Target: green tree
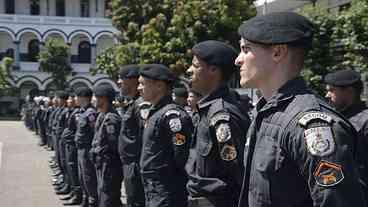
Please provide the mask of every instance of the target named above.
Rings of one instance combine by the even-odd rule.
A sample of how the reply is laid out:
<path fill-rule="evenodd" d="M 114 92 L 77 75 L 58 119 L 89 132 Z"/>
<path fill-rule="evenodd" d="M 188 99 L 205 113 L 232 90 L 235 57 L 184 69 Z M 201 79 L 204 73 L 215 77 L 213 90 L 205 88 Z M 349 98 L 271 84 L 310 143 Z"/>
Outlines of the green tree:
<path fill-rule="evenodd" d="M 46 72 L 50 73 L 56 85 L 57 89 L 63 89 L 67 87 L 66 82 L 67 76 L 71 74 L 72 68 L 69 61 L 68 55 L 69 47 L 62 40 L 54 38 L 50 38 L 45 44 L 45 48 L 40 52 L 39 56 L 40 66 L 40 70 Z"/>
<path fill-rule="evenodd" d="M 309 6 L 306 7 L 300 12 L 309 18 L 315 25 L 315 34 L 313 42 L 313 47 L 308 55 L 303 73 L 304 77 L 308 80 L 311 87 L 321 94 L 324 92 L 323 81 L 323 77 L 328 73 L 341 69 L 351 68 L 360 72 L 368 72 L 368 2 L 366 1 L 353 0 L 350 8 L 344 11 L 336 13 L 329 13 L 326 9 Z"/>
<path fill-rule="evenodd" d="M 9 79 L 13 79 L 12 78 L 10 70 L 12 66 L 13 62 L 13 59 L 8 57 L 4 57 L 2 60 L 0 67 L 0 89 L 3 89 L 9 87 Z"/>
<path fill-rule="evenodd" d="M 174 1 L 170 0 L 112 0 L 112 19 L 113 23 L 121 32 L 121 45 L 117 46 L 114 53 L 116 57 L 115 60 L 118 65 L 137 63 L 161 63 L 167 65 L 177 73 L 182 73 L 188 67 L 191 60 L 190 48 L 196 43 L 204 40 L 213 39 L 226 41 L 238 48 L 238 43 L 239 37 L 237 33 L 237 28 L 242 22 L 255 15 L 256 12 L 253 6 L 253 1 L 239 0 L 178 0 Z M 99 72 L 106 72 L 109 74 L 114 74 L 104 69 L 109 68 L 102 65 L 98 65 Z"/>

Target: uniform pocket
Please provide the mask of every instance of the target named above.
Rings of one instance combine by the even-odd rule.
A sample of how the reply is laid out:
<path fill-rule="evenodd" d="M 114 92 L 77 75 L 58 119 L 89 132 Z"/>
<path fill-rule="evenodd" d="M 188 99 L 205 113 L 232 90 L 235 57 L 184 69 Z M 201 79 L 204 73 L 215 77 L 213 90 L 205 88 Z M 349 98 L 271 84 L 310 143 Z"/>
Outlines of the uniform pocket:
<path fill-rule="evenodd" d="M 281 166 L 281 164 L 284 158 L 281 153 L 281 149 L 278 144 L 274 139 L 274 138 L 267 136 L 265 136 L 258 145 L 255 154 L 255 166 L 258 171 L 265 172 L 273 172 L 278 170 Z"/>

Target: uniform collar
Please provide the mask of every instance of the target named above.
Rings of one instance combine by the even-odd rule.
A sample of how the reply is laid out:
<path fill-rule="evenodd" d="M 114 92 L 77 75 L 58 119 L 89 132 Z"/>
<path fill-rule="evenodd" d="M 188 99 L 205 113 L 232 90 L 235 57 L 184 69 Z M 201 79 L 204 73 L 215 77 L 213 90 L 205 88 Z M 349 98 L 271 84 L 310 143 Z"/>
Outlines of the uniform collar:
<path fill-rule="evenodd" d="M 301 77 L 296 77 L 296 78 L 289 80 L 272 95 L 269 101 L 267 101 L 263 96 L 259 101 L 256 106 L 256 110 L 259 112 L 261 111 L 265 111 L 271 108 L 276 107 L 281 103 L 283 103 L 283 102 L 291 99 L 297 95 L 308 93 L 310 93 L 310 91 L 307 86 L 303 78 Z"/>
<path fill-rule="evenodd" d="M 355 115 L 364 110 L 367 109 L 367 108 L 364 102 L 360 101 L 359 102 L 354 104 L 342 111 L 341 112 L 345 117 L 350 118 Z"/>
<path fill-rule="evenodd" d="M 223 97 L 229 94 L 229 88 L 225 84 L 223 85 L 222 85 L 214 91 L 201 99 L 201 100 L 198 101 L 197 105 L 198 109 L 206 108 L 207 107 L 213 103 L 219 98 Z"/>
<path fill-rule="evenodd" d="M 162 97 L 159 102 L 151 107 L 150 111 L 153 112 L 154 112 L 160 109 L 166 105 L 172 103 L 173 101 L 172 102 L 172 97 L 169 95 L 165 95 L 167 96 Z"/>

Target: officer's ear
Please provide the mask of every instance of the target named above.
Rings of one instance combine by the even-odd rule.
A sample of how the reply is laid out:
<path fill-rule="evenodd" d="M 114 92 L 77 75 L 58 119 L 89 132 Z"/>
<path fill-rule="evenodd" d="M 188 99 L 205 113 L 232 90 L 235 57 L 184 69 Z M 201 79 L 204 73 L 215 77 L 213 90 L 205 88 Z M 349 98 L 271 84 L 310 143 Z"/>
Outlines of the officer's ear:
<path fill-rule="evenodd" d="M 276 45 L 272 46 L 272 57 L 275 62 L 280 62 L 283 58 L 287 56 L 288 52 L 288 46 L 285 44 L 281 44 L 283 45 Z"/>

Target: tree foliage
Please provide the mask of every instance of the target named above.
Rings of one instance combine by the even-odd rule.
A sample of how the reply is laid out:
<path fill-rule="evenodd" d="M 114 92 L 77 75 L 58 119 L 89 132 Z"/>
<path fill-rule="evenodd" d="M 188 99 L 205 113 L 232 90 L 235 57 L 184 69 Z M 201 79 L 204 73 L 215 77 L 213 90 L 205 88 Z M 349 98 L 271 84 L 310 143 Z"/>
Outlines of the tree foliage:
<path fill-rule="evenodd" d="M 12 78 L 10 70 L 12 66 L 13 62 L 13 59 L 9 57 L 4 57 L 2 60 L 0 67 L 0 89 L 3 89 L 9 87 L 9 80 L 12 79 Z"/>
<path fill-rule="evenodd" d="M 113 23 L 121 32 L 121 45 L 116 46 L 112 51 L 107 51 L 101 55 L 106 57 L 106 53 L 115 54 L 115 63 L 118 65 L 137 63 L 161 63 L 167 65 L 177 73 L 182 73 L 188 66 L 191 60 L 190 48 L 198 42 L 206 40 L 213 39 L 225 41 L 237 47 L 239 38 L 237 31 L 238 26 L 244 21 L 255 15 L 255 9 L 253 6 L 253 1 L 241 0 L 154 0 L 148 1 L 144 0 L 112 0 L 112 17 Z M 108 67 L 104 64 L 97 64 L 97 70 L 101 72 L 105 71 L 109 74 L 114 74 L 112 68 Z"/>
<path fill-rule="evenodd" d="M 64 42 L 59 39 L 55 38 L 50 38 L 45 44 L 44 49 L 39 53 L 40 70 L 46 72 L 50 73 L 57 88 L 58 89 L 63 89 L 67 87 L 66 82 L 67 76 L 71 74 L 72 70 L 69 60 L 69 47 Z"/>
<path fill-rule="evenodd" d="M 329 13 L 327 10 L 310 6 L 303 9 L 302 13 L 314 22 L 315 26 L 315 35 L 313 44 L 313 48 L 308 55 L 304 72 L 303 74 L 313 88 L 320 93 L 324 91 L 322 82 L 323 78 L 327 73 L 342 69 L 350 68 L 362 72 L 368 72 L 368 2 L 366 1 L 353 0 L 349 9 L 336 13 Z"/>

